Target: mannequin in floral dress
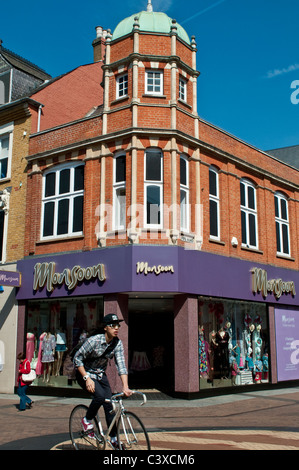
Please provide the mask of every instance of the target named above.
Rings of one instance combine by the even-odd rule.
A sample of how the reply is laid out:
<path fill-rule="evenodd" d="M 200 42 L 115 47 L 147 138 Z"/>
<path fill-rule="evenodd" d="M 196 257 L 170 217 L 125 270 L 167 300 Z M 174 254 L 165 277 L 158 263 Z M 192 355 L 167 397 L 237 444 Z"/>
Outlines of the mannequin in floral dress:
<path fill-rule="evenodd" d="M 41 359 L 44 366 L 44 371 L 43 378 L 44 382 L 49 382 L 52 371 L 52 367 L 54 362 L 54 355 L 56 342 L 55 340 L 55 336 L 53 335 L 49 332 L 47 332 L 47 333 L 44 337 L 42 343 L 42 359 Z"/>

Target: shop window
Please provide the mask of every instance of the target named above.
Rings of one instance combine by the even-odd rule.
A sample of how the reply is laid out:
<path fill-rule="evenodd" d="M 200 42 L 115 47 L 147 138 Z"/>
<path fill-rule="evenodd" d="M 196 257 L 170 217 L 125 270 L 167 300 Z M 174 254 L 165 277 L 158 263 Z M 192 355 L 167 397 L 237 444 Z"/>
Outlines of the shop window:
<path fill-rule="evenodd" d="M 121 98 L 128 95 L 128 74 L 126 73 L 127 74 L 123 74 L 116 77 L 116 98 Z"/>
<path fill-rule="evenodd" d="M 71 166 L 64 166 L 46 173 L 43 179 L 43 192 L 42 231 L 42 238 L 50 238 L 74 235 L 78 235 L 83 233 L 83 210 L 84 188 L 84 165 L 80 164 L 75 164 Z"/>
<path fill-rule="evenodd" d="M 163 93 L 163 71 L 155 71 L 147 70 L 145 73 L 145 93 L 147 94 L 158 95 L 162 95 Z"/>
<path fill-rule="evenodd" d="M 163 213 L 162 215 L 163 197 L 163 158 L 161 150 L 149 149 L 145 153 L 145 226 L 156 228 L 162 227 Z"/>
<path fill-rule="evenodd" d="M 13 128 L 13 124 L 8 124 L 0 127 L 0 180 L 10 177 L 11 156 L 12 152 L 12 146 Z"/>
<path fill-rule="evenodd" d="M 286 197 L 280 193 L 276 193 L 274 197 L 275 205 L 275 216 L 276 232 L 277 254 L 282 255 L 290 255 L 289 230 L 288 204 Z"/>
<path fill-rule="evenodd" d="M 113 198 L 113 206 L 114 214 L 113 218 L 114 222 L 114 229 L 125 229 L 126 225 L 126 155 L 118 155 L 114 160 L 114 168 L 113 189 L 114 193 Z"/>
<path fill-rule="evenodd" d="M 37 377 L 32 386 L 71 387 L 79 388 L 75 379 L 75 372 L 71 358 L 71 353 L 74 347 L 79 343 L 83 343 L 87 337 L 99 332 L 100 323 L 103 317 L 103 297 L 91 298 L 83 301 L 81 299 L 46 301 L 32 301 L 28 302 L 27 311 L 26 356 L 34 366 L 36 371 Z"/>
<path fill-rule="evenodd" d="M 181 155 L 180 160 L 180 218 L 181 230 L 188 232 L 190 224 L 189 223 L 189 164 L 187 158 Z"/>
<path fill-rule="evenodd" d="M 269 340 L 266 305 L 247 302 L 222 299 L 215 299 L 199 297 L 199 343 L 198 347 L 199 357 L 200 388 L 223 387 L 242 385 L 265 383 L 269 381 Z"/>
<path fill-rule="evenodd" d="M 242 238 L 242 245 L 249 248 L 258 249 L 257 221 L 256 193 L 254 185 L 250 182 L 246 180 L 241 180 L 240 187 L 241 209 L 241 216 Z"/>
<path fill-rule="evenodd" d="M 219 175 L 217 169 L 213 167 L 210 167 L 209 172 L 209 197 L 210 219 L 210 239 L 220 240 L 220 211 L 219 188 Z"/>

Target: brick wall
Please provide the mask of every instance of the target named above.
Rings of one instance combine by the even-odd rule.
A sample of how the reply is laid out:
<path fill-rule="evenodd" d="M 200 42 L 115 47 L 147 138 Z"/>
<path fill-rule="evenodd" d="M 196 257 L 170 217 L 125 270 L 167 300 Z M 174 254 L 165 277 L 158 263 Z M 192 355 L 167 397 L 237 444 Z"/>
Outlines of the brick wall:
<path fill-rule="evenodd" d="M 24 119 L 18 119 L 14 122 L 13 139 L 12 159 L 11 168 L 11 178 L 7 181 L 0 183 L 0 191 L 10 187 L 10 195 L 8 216 L 6 219 L 7 227 L 6 262 L 15 261 L 23 256 L 24 250 L 25 223 L 26 205 L 26 186 L 27 182 L 26 171 L 26 158 L 28 151 L 28 136 L 30 132 L 30 119 L 22 118 Z"/>
<path fill-rule="evenodd" d="M 176 201 L 180 202 L 180 153 L 184 154 L 189 160 L 190 235 L 194 234 L 196 205 L 199 196 L 202 209 L 203 235 L 202 250 L 220 254 L 298 270 L 299 201 L 298 191 L 299 175 L 298 171 L 289 167 L 260 151 L 202 120 L 198 120 L 199 140 L 194 139 L 195 122 L 192 113 L 192 87 L 189 82 L 187 106 L 180 102 L 176 113 L 178 133 L 170 140 L 166 133 L 163 137 L 156 135 L 152 129 L 171 129 L 170 90 L 171 73 L 169 68 L 165 68 L 166 62 L 161 62 L 159 66 L 164 69 L 164 97 L 149 97 L 144 94 L 144 70 L 152 65 L 148 59 L 139 70 L 139 99 L 143 106 L 138 106 L 138 129 L 144 129 L 143 135 L 137 135 L 137 175 L 136 198 L 140 210 L 137 220 L 137 226 L 140 230 L 139 243 L 171 244 L 167 229 L 171 227 L 167 209 L 172 204 L 172 149 L 177 147 L 176 184 Z M 115 75 L 110 77 L 110 110 L 108 114 L 108 136 L 101 137 L 101 116 L 88 119 L 35 135 L 30 139 L 30 155 L 36 155 L 36 163 L 29 169 L 28 194 L 28 232 L 26 244 L 26 254 L 32 253 L 39 254 L 60 251 L 92 249 L 98 246 L 97 235 L 99 228 L 99 209 L 102 165 L 105 160 L 105 205 L 113 206 L 113 155 L 122 149 L 126 154 L 126 190 L 127 228 L 130 222 L 132 159 L 133 137 L 130 98 L 115 102 Z M 65 159 L 62 146 L 73 145 L 81 149 L 78 155 L 85 163 L 84 236 L 76 239 L 68 239 L 44 243 L 39 240 L 41 211 L 41 182 L 44 169 Z M 144 151 L 150 147 L 159 147 L 163 152 L 163 201 L 166 207 L 163 230 L 159 230 L 154 233 L 144 229 Z M 240 180 L 247 177 L 256 187 L 258 235 L 258 250 L 244 249 L 241 244 Z M 274 195 L 277 190 L 287 195 L 289 212 L 291 257 L 287 259 L 276 256 L 276 245 Z M 219 171 L 220 207 L 220 241 L 210 240 L 209 207 L 209 168 L 213 164 Z M 147 35 L 140 35 L 140 53 L 162 55 L 170 52 L 170 38 Z M 112 233 L 112 211 L 106 215 L 104 228 L 107 233 L 106 246 L 129 243 L 126 233 Z M 119 60 L 132 52 L 132 37 L 128 37 L 111 45 L 111 62 Z M 182 60 L 191 66 L 191 50 L 178 41 L 177 48 Z M 38 154 L 48 151 L 48 156 L 38 163 Z M 131 92 L 132 72 L 129 67 L 129 96 Z M 231 245 L 232 236 L 238 239 L 238 247 Z M 92 150 L 99 157 L 88 159 Z M 196 177 L 198 170 L 200 175 L 199 187 L 197 187 Z M 128 137 L 124 138 L 121 133 L 130 129 Z M 89 138 L 88 148 L 82 144 Z M 178 244 L 185 246 L 185 242 L 179 239 Z M 178 227 L 180 215 L 178 210 L 177 217 Z M 101 152 L 101 138 L 103 143 L 103 152 Z M 178 70 L 177 81 L 182 70 Z M 151 134 L 147 135 L 147 129 L 151 129 Z M 194 248 L 191 242 L 188 248 Z"/>

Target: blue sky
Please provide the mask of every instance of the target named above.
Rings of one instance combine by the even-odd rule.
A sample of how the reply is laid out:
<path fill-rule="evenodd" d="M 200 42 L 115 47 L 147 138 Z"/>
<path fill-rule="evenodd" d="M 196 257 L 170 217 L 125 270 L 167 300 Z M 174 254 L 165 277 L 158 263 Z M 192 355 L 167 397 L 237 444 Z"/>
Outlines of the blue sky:
<path fill-rule="evenodd" d="M 294 145 L 299 145 L 299 90 L 299 43 L 299 0 L 188 0 L 152 0 L 154 11 L 163 11 L 182 25 L 190 36 L 195 35 L 197 44 L 197 68 L 201 73 L 198 82 L 198 114 L 204 119 L 245 141 L 263 150 Z M 93 60 L 92 41 L 95 37 L 95 27 L 99 25 L 113 30 L 122 19 L 146 8 L 147 0 L 118 0 L 108 2 L 101 0 L 53 0 L 46 2 L 31 0 L 27 3 L 17 0 L 1 4 L 1 15 L 7 20 L 1 22 L 0 35 L 4 46 L 41 67 L 54 77 Z"/>

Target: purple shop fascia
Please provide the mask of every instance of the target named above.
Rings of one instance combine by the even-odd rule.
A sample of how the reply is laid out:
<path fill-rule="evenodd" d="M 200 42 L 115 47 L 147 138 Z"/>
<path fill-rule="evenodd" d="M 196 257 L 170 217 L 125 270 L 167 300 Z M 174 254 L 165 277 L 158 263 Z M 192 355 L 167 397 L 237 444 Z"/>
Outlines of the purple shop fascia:
<path fill-rule="evenodd" d="M 125 293 L 126 295 L 142 293 L 180 295 L 192 298 L 200 296 L 230 299 L 251 302 L 263 302 L 268 306 L 271 353 L 272 382 L 299 379 L 299 307 L 296 289 L 299 289 L 299 271 L 285 269 L 198 251 L 187 250 L 181 247 L 149 246 L 133 246 L 126 246 L 94 250 L 89 252 L 78 252 L 66 254 L 55 254 L 42 257 L 29 257 L 17 262 L 17 271 L 22 274 L 22 282 L 16 293 L 17 302 L 24 307 L 27 301 L 35 299 L 40 300 L 93 296 L 102 296 Z M 191 345 L 190 334 L 195 334 L 186 330 L 186 338 Z M 25 318 L 19 317 L 25 328 Z M 18 342 L 22 340 L 18 332 Z"/>

